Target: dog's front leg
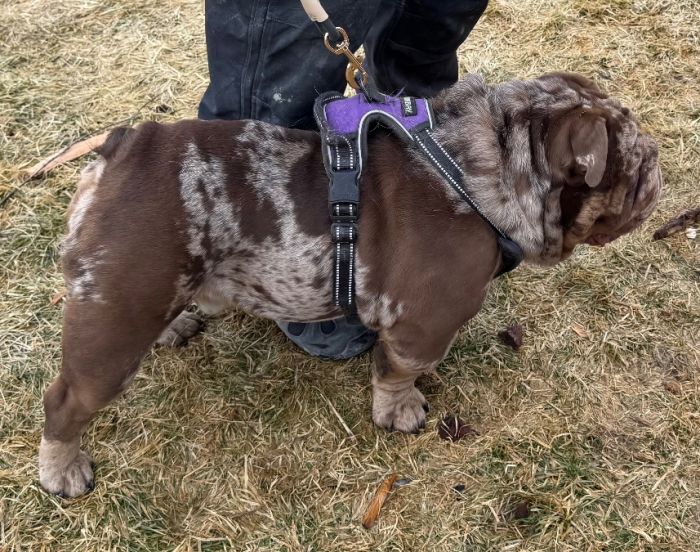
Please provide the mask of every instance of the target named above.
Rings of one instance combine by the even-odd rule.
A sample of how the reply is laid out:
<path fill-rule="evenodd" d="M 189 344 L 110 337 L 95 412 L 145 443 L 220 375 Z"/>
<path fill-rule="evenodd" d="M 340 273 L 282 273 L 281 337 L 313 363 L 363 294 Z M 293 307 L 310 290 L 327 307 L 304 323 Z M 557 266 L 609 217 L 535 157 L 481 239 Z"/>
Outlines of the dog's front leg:
<path fill-rule="evenodd" d="M 391 431 L 396 430 L 409 433 L 415 433 L 425 425 L 426 414 L 429 410 L 427 402 L 422 394 L 415 386 L 415 381 L 420 375 L 433 369 L 439 364 L 449 346 L 451 339 L 443 346 L 438 347 L 439 355 L 429 354 L 427 358 L 419 354 L 415 347 L 401 347 L 395 340 L 384 338 L 378 342 L 373 351 L 374 359 L 372 374 L 373 411 L 373 420 L 379 426 Z"/>

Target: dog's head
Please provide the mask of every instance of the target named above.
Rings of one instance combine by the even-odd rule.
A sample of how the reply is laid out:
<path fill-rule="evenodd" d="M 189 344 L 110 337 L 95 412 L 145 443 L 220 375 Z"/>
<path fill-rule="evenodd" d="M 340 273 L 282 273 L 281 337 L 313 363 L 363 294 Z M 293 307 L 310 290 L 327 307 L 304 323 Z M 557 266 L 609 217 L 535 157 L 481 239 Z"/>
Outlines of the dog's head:
<path fill-rule="evenodd" d="M 547 87 L 564 87 L 583 100 L 567 109 L 561 109 L 550 123 L 545 143 L 545 151 L 551 174 L 552 189 L 561 189 L 561 213 L 562 243 L 560 259 L 568 257 L 576 245 L 583 243 L 602 246 L 635 229 L 649 216 L 658 202 L 662 185 L 662 178 L 658 162 L 658 148 L 653 139 L 641 130 L 638 123 L 629 110 L 602 92 L 589 80 L 577 75 L 563 74 L 552 74 L 539 78 Z"/>
<path fill-rule="evenodd" d="M 657 146 L 650 136 L 643 132 L 630 110 L 605 94 L 591 81 L 579 75 L 554 73 L 532 80 L 514 80 L 489 88 L 478 75 L 469 75 L 433 100 L 443 140 L 451 140 L 450 147 L 464 167 L 466 182 L 475 183 L 485 175 L 497 175 L 499 185 L 474 189 L 475 196 L 497 224 L 522 246 L 527 260 L 536 264 L 550 265 L 567 258 L 577 244 L 603 245 L 636 228 L 651 214 L 659 198 L 662 185 Z"/>

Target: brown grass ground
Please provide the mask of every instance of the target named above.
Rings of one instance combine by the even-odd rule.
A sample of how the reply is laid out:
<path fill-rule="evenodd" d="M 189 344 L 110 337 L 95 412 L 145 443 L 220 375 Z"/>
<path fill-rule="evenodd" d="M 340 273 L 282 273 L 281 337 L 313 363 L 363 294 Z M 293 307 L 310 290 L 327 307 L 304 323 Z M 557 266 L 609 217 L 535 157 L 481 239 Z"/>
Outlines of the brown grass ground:
<path fill-rule="evenodd" d="M 272 323 L 237 313 L 210 322 L 207 332 L 184 349 L 151 353 L 128 393 L 98 416 L 83 440 L 97 462 L 95 492 L 66 502 L 43 493 L 37 482 L 36 453 L 42 422 L 41 393 L 59 368 L 61 308 L 50 306 L 50 297 L 63 286 L 57 263 L 57 244 L 81 162 L 64 167 L 42 181 L 28 183 L 0 210 L 0 550 L 581 550 L 699 550 L 700 535 L 700 445 L 698 244 L 681 235 L 652 244 L 651 231 L 681 208 L 700 203 L 700 10 L 696 0 L 495 0 L 461 52 L 462 70 L 483 72 L 491 82 L 565 69 L 587 73 L 636 110 L 659 142 L 667 187 L 659 209 L 643 230 L 603 250 L 582 249 L 569 262 L 546 272 L 523 268 L 496 283 L 481 314 L 465 329 L 438 373 L 420 385 L 432 405 L 427 430 L 418 437 L 384 433 L 371 425 L 367 356 L 347 363 L 318 362 L 294 350 Z M 0 9 L 0 194 L 20 185 L 19 170 L 79 136 L 127 116 L 147 101 L 140 118 L 167 120 L 192 116 L 207 79 L 201 3 L 193 1 L 5 0 Z M 362 530 L 359 520 L 380 479 L 393 470 L 415 482 L 392 495 L 374 529 Z M 479 436 L 452 445 L 436 438 L 436 421 L 447 412 L 456 412 L 479 430 Z M 524 323 L 527 340 L 518 354 L 499 344 L 495 334 L 514 318 Z M 515 520 L 511 510 L 522 501 L 530 504 L 530 516 Z M 159 103 L 173 107 L 173 115 L 157 112 Z M 355 438 L 347 437 L 338 416 L 351 428 Z M 466 487 L 458 498 L 451 488 L 458 483 Z"/>

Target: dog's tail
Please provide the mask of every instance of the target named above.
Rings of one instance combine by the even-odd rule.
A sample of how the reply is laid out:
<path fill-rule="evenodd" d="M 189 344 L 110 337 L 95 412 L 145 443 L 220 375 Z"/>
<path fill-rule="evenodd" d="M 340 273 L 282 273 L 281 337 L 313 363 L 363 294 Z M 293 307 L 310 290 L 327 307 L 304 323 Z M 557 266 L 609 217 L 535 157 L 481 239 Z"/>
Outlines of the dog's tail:
<path fill-rule="evenodd" d="M 107 160 L 112 159 L 125 141 L 128 141 L 129 137 L 134 133 L 134 129 L 130 127 L 115 127 L 109 134 L 105 142 L 95 150 L 97 153 Z"/>

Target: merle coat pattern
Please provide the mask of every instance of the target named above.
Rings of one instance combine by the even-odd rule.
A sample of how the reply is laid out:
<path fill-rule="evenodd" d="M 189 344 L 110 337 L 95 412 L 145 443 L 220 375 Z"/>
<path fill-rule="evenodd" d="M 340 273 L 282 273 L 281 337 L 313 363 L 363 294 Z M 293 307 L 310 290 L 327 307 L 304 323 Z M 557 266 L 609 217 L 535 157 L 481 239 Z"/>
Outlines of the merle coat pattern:
<path fill-rule="evenodd" d="M 44 396 L 46 421 L 39 454 L 40 482 L 48 491 L 74 497 L 94 485 L 89 456 L 80 450 L 80 438 L 92 416 L 126 388 L 153 343 L 178 343 L 198 330 L 198 318 L 182 309 L 194 301 L 206 313 L 236 305 L 254 315 L 283 320 L 318 321 L 342 315 L 331 301 L 332 252 L 327 209 L 327 186 L 318 133 L 280 128 L 256 121 L 184 121 L 168 125 L 146 123 L 135 129 L 116 129 L 101 150 L 101 157 L 85 169 L 70 208 L 68 234 L 63 244 L 63 265 L 68 294 L 64 317 L 62 369 Z M 463 168 L 466 186 L 490 218 L 525 250 L 525 261 L 548 266 L 567 258 L 578 243 L 602 245 L 639 226 L 656 205 L 662 184 L 655 142 L 642 132 L 631 113 L 581 76 L 557 74 L 490 87 L 478 76 L 468 76 L 433 100 L 437 138 Z M 467 206 L 412 145 L 380 131 L 370 139 L 371 154 L 363 175 L 356 278 L 358 313 L 364 324 L 379 332 L 372 370 L 372 416 L 384 428 L 412 432 L 423 426 L 428 405 L 414 383 L 419 374 L 434 369 L 448 351 L 460 327 L 479 311 L 489 284 L 499 269 L 500 256 L 493 231 Z"/>

